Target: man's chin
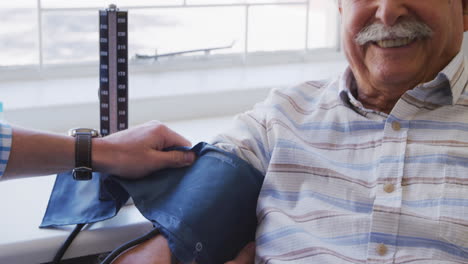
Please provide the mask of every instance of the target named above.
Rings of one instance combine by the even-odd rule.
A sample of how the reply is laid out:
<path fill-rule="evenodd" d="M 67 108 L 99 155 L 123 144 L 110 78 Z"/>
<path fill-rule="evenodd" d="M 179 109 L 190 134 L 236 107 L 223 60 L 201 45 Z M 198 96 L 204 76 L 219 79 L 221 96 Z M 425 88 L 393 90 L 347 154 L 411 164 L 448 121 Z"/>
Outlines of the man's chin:
<path fill-rule="evenodd" d="M 418 74 L 409 74 L 409 71 L 405 71 L 405 67 L 400 67 L 399 69 L 380 71 L 378 73 L 372 74 L 374 76 L 370 78 L 375 79 L 375 83 L 379 84 L 379 86 L 398 86 L 402 88 L 411 89 L 415 87 L 411 87 L 419 83 L 415 77 Z"/>

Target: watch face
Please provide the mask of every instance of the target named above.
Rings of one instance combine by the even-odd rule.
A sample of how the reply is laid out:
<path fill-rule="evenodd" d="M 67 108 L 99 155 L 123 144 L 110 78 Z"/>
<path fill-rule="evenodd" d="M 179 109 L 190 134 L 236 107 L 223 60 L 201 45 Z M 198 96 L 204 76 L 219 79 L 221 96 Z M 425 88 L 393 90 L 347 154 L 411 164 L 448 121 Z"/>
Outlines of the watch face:
<path fill-rule="evenodd" d="M 71 136 L 76 136 L 76 134 L 80 132 L 83 133 L 91 133 L 92 138 L 93 137 L 95 137 L 99 136 L 99 132 L 95 129 L 87 128 L 76 128 L 74 129 L 70 129 L 68 133 L 70 137 Z"/>

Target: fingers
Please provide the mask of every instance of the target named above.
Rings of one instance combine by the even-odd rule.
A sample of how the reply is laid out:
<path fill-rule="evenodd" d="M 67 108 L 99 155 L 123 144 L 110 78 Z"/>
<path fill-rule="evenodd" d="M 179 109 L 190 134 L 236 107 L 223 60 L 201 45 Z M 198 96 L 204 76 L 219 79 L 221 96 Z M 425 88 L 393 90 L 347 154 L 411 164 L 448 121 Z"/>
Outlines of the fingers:
<path fill-rule="evenodd" d="M 143 125 L 151 129 L 151 132 L 158 142 L 163 144 L 157 144 L 162 149 L 169 147 L 176 146 L 186 146 L 190 147 L 192 145 L 190 141 L 185 138 L 158 121 L 153 120 L 153 121 L 148 122 Z"/>
<path fill-rule="evenodd" d="M 168 128 L 167 129 L 167 136 L 165 142 L 166 143 L 164 147 L 163 145 L 164 148 L 174 146 L 186 146 L 190 147 L 192 145 L 190 141 L 185 138 L 172 130 Z"/>
<path fill-rule="evenodd" d="M 234 260 L 224 263 L 226 264 L 254 264 L 255 258 L 255 244 L 254 242 L 250 242 L 243 248 Z"/>
<path fill-rule="evenodd" d="M 94 139 L 93 148 L 93 167 L 98 171 L 119 175 L 124 178 L 135 179 L 143 177 L 156 170 L 168 168 L 177 168 L 186 166 L 192 164 L 196 158 L 194 152 L 170 151 L 166 152 L 161 150 L 169 147 L 184 146 L 192 146 L 189 141 L 163 124 L 157 121 L 151 121 L 133 128 L 113 134 L 103 138 Z"/>
<path fill-rule="evenodd" d="M 195 161 L 196 157 L 194 153 L 190 151 L 168 151 L 166 152 L 162 151 L 158 151 L 154 153 L 154 158 L 156 169 L 173 168 L 177 168 L 187 166 L 191 164 Z"/>

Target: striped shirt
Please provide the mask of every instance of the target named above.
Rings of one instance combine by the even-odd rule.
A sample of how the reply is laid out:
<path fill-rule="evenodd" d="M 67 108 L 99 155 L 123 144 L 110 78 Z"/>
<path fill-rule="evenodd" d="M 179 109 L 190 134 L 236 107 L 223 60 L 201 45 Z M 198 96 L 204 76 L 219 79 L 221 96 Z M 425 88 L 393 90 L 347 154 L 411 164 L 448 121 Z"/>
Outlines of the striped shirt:
<path fill-rule="evenodd" d="M 8 125 L 0 122 L 0 181 L 2 177 L 6 168 L 10 153 L 11 149 L 12 139 L 12 130 L 11 126 Z"/>
<path fill-rule="evenodd" d="M 355 98 L 356 83 L 349 67 L 342 76 L 334 80 L 308 82 L 293 88 L 273 91 L 265 102 L 255 105 L 253 110 L 238 116 L 233 129 L 215 138 L 214 144 L 241 157 L 263 172 L 265 177 L 257 208 L 258 225 L 256 241 L 257 250 L 256 263 L 412 263 L 468 263 L 468 92 L 465 88 L 468 80 L 464 56 L 461 52 L 432 81 L 419 85 L 403 95 L 389 114 L 367 109 Z"/>

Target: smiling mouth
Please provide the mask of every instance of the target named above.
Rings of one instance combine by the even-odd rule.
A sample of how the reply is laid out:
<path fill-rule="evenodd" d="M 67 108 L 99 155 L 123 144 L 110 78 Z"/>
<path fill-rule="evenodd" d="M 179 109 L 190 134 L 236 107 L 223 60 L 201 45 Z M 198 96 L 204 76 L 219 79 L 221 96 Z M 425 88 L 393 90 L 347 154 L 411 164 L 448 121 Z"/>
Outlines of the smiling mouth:
<path fill-rule="evenodd" d="M 380 40 L 373 43 L 382 48 L 396 48 L 406 46 L 413 42 L 415 40 L 411 38 L 399 38 L 397 39 Z"/>

